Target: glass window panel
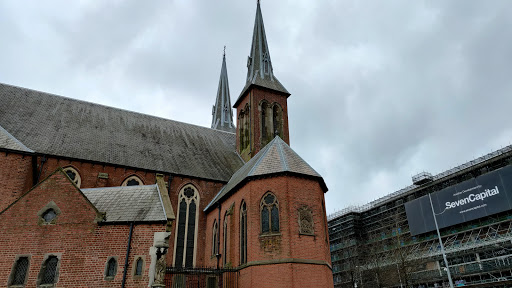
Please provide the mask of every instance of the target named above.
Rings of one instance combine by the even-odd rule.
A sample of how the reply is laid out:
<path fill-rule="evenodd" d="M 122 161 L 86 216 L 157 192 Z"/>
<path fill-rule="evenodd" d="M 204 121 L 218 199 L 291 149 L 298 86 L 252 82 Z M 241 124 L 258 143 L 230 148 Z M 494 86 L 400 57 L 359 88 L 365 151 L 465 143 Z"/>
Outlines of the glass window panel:
<path fill-rule="evenodd" d="M 29 262 L 27 257 L 20 257 L 17 261 L 11 285 L 23 285 L 25 281 L 27 271 Z"/>
<path fill-rule="evenodd" d="M 55 256 L 51 256 L 46 260 L 41 283 L 42 284 L 53 284 L 55 281 L 56 272 L 58 261 L 57 257 Z"/>
<path fill-rule="evenodd" d="M 127 183 L 126 185 L 129 186 L 136 186 L 140 185 L 140 182 L 136 179 L 130 179 Z"/>
<path fill-rule="evenodd" d="M 261 212 L 261 217 L 262 233 L 268 233 L 269 231 L 269 212 L 267 208 L 268 207 L 263 207 L 262 211 Z"/>
<path fill-rule="evenodd" d="M 136 261 L 136 266 L 135 275 L 138 276 L 142 275 L 143 262 L 142 258 L 138 258 L 137 263 Z"/>
<path fill-rule="evenodd" d="M 277 205 L 273 205 L 271 209 L 271 216 L 272 232 L 279 232 L 279 217 Z"/>
<path fill-rule="evenodd" d="M 65 171 L 69 178 L 74 181 L 76 177 L 76 173 L 74 171 L 70 170 L 67 170 Z"/>
<path fill-rule="evenodd" d="M 108 262 L 107 267 L 107 277 L 114 277 L 116 273 L 116 268 L 117 264 L 115 258 L 111 258 Z"/>
<path fill-rule="evenodd" d="M 193 267 L 194 243 L 195 235 L 195 228 L 196 208 L 196 204 L 193 200 L 189 205 L 188 225 L 187 230 L 187 243 L 186 254 L 185 267 Z"/>
<path fill-rule="evenodd" d="M 270 194 L 266 195 L 268 196 L 265 196 L 264 200 L 265 204 L 272 204 L 274 201 L 274 196 Z"/>
<path fill-rule="evenodd" d="M 185 200 L 184 199 L 180 202 L 179 211 L 179 219 L 177 235 L 176 254 L 175 266 L 178 267 L 182 267 L 183 265 L 184 243 L 186 216 L 187 205 Z"/>
<path fill-rule="evenodd" d="M 43 215 L 43 219 L 47 222 L 51 222 L 56 216 L 56 212 L 52 209 L 47 210 Z"/>

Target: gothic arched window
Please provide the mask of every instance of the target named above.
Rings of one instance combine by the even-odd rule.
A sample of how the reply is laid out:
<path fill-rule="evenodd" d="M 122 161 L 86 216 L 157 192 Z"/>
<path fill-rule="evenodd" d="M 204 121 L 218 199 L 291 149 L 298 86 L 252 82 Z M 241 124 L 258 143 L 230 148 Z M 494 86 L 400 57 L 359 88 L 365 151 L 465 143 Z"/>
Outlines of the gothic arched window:
<path fill-rule="evenodd" d="M 134 186 L 143 185 L 143 181 L 137 176 L 134 175 L 129 177 L 124 180 L 121 186 Z"/>
<path fill-rule="evenodd" d="M 279 232 L 279 210 L 278 203 L 277 199 L 274 194 L 269 192 L 264 195 L 261 201 L 260 205 L 261 217 L 261 233 L 265 234 L 266 233 L 275 233 Z"/>
<path fill-rule="evenodd" d="M 187 185 L 180 191 L 178 199 L 178 215 L 175 239 L 174 267 L 195 267 L 197 235 L 198 208 L 200 199 L 199 194 L 195 188 L 191 185 Z"/>
<path fill-rule="evenodd" d="M 134 276 L 142 276 L 143 271 L 143 267 L 144 261 L 142 258 L 143 257 L 138 257 L 136 263 L 135 267 Z"/>
<path fill-rule="evenodd" d="M 225 216 L 224 215 L 223 230 L 223 261 L 224 267 L 227 263 L 227 258 L 228 256 L 227 251 L 227 247 L 228 229 L 228 217 L 227 212 Z"/>
<path fill-rule="evenodd" d="M 273 117 L 273 129 L 274 137 L 277 135 L 283 138 L 283 133 L 282 108 L 276 103 L 275 102 L 272 109 Z"/>
<path fill-rule="evenodd" d="M 117 272 L 117 261 L 115 257 L 111 257 L 107 262 L 106 270 L 105 275 L 105 279 L 108 280 L 112 280 L 114 279 Z"/>
<path fill-rule="evenodd" d="M 239 119 L 238 127 L 239 131 L 239 138 L 240 144 L 239 142 L 240 148 L 240 150 L 243 150 L 244 146 L 244 120 L 245 122 L 244 117 L 245 115 L 243 110 L 240 112 Z"/>
<path fill-rule="evenodd" d="M 212 255 L 214 255 L 218 254 L 218 234 L 218 228 L 217 221 L 215 218 L 212 231 Z"/>
<path fill-rule="evenodd" d="M 240 264 L 245 264 L 247 261 L 247 209 L 245 201 L 243 201 L 240 208 Z"/>
<path fill-rule="evenodd" d="M 260 106 L 261 112 L 261 143 L 262 147 L 266 145 L 272 138 L 271 135 L 273 134 L 271 122 L 272 118 L 271 119 L 272 111 L 270 107 L 270 106 L 266 101 L 262 101 Z"/>
<path fill-rule="evenodd" d="M 67 175 L 75 184 L 76 186 L 80 188 L 81 183 L 81 179 L 80 175 L 76 169 L 72 167 L 67 167 L 62 170 L 67 174 Z"/>
<path fill-rule="evenodd" d="M 42 284 L 53 284 L 57 282 L 58 274 L 58 264 L 59 260 L 57 256 L 53 255 L 51 255 L 44 261 L 39 274 L 38 281 L 38 287 Z"/>
<path fill-rule="evenodd" d="M 29 264 L 29 257 L 25 256 L 18 258 L 15 263 L 10 277 L 9 285 L 23 285 L 23 288 L 26 283 L 27 279 Z"/>

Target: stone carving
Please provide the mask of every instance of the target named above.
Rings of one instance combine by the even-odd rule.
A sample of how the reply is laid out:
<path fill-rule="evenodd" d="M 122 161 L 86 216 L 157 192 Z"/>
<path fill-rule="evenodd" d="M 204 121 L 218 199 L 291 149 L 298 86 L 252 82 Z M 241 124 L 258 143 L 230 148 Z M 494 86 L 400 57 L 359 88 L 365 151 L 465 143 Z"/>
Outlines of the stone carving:
<path fill-rule="evenodd" d="M 312 235 L 314 235 L 314 231 L 313 218 L 312 212 L 310 208 L 306 206 L 302 206 L 304 207 L 299 208 L 298 212 L 299 230 L 299 234 Z"/>
<path fill-rule="evenodd" d="M 164 283 L 166 271 L 166 262 L 165 258 L 169 247 L 169 238 L 172 233 L 166 232 L 156 232 L 154 236 L 154 241 L 153 246 L 150 251 L 152 251 L 151 255 L 153 259 L 152 269 L 153 273 L 150 273 L 150 287 L 165 287 Z"/>

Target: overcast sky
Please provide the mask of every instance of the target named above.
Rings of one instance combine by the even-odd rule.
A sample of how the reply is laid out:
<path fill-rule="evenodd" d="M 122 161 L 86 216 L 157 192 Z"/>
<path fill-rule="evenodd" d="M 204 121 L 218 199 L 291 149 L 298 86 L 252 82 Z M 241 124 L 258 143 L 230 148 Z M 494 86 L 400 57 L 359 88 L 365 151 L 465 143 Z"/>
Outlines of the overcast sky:
<path fill-rule="evenodd" d="M 326 198 L 328 213 L 353 205 L 361 205 L 412 184 L 411 176 L 424 170 L 436 174 L 510 144 L 512 137 L 512 0 L 470 1 L 426 1 L 296 0 L 280 1 L 262 0 L 261 6 L 275 74 L 292 95 L 288 100 L 291 147 L 323 176 L 329 189 Z M 223 45 L 227 46 L 227 63 L 232 103 L 244 87 L 257 1 L 223 0 L 210 1 L 184 0 L 154 1 L 0 1 L 0 82 L 209 127 L 220 73 Z"/>

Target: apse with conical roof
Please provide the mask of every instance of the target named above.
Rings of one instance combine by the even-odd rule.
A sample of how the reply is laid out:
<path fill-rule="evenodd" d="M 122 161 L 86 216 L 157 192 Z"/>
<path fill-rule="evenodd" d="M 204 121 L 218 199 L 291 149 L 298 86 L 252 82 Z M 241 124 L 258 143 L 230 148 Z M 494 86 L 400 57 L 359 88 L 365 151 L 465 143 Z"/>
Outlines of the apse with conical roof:
<path fill-rule="evenodd" d="M 230 95 L 226 63 L 226 56 L 224 52 L 222 65 L 216 100 L 215 104 L 212 111 L 212 121 L 211 128 L 213 129 L 225 131 L 235 133 L 235 127 L 233 121 L 233 114 L 231 106 Z"/>

